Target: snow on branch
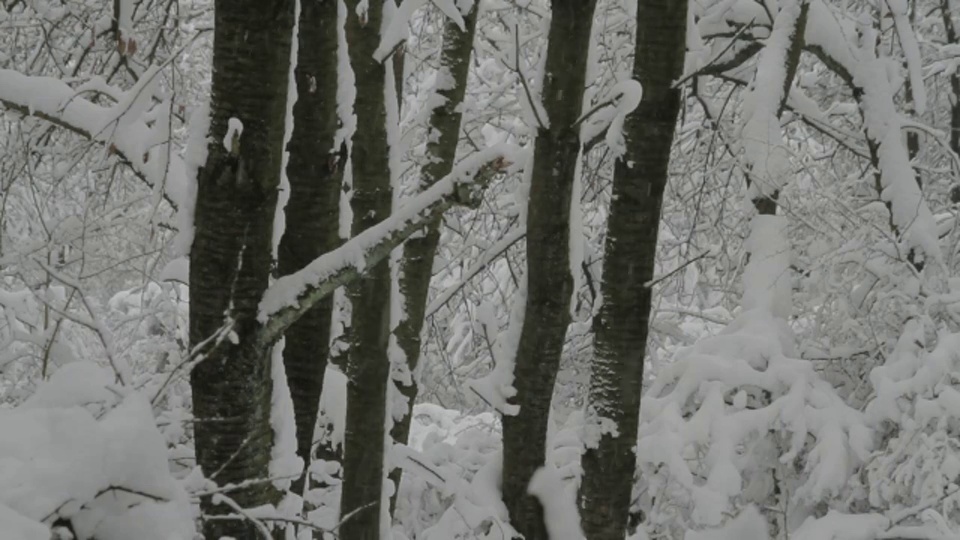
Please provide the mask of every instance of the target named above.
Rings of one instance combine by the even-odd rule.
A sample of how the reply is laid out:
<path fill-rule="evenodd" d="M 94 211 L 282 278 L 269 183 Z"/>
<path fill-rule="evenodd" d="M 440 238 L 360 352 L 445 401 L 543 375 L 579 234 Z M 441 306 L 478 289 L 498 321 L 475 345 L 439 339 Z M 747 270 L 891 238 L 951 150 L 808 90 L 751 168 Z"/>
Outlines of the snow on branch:
<path fill-rule="evenodd" d="M 551 465 L 547 465 L 537 470 L 531 479 L 528 488 L 528 493 L 538 499 L 544 511 L 544 520 L 550 540 L 579 540 L 585 537 L 580 525 L 580 520 L 575 489 L 571 491 L 564 486 L 563 478 L 558 470 Z"/>
<path fill-rule="evenodd" d="M 906 0 L 886 0 L 886 4 L 890 9 L 895 23 L 895 27 L 904 56 L 910 79 L 910 90 L 914 108 L 917 114 L 921 115 L 926 112 L 927 96 L 922 69 L 923 67 L 919 45 L 908 15 L 909 9 Z"/>
<path fill-rule="evenodd" d="M 691 509 L 683 519 L 689 523 L 709 527 L 717 526 L 737 504 L 762 503 L 769 493 L 771 469 L 785 468 L 793 478 L 796 501 L 819 501 L 845 490 L 850 474 L 869 457 L 873 442 L 864 414 L 848 406 L 810 362 L 798 357 L 793 335 L 786 322 L 761 307 L 745 311 L 722 332 L 679 351 L 674 361 L 662 370 L 642 401 L 642 417 L 637 453 L 649 487 L 670 493 L 657 499 L 657 504 L 678 504 Z"/>
<path fill-rule="evenodd" d="M 877 56 L 873 28 L 866 27 L 856 28 L 842 19 L 821 1 L 811 1 L 809 19 L 805 32 L 806 45 L 827 65 L 851 85 L 860 105 L 865 133 L 878 174 L 880 197 L 888 207 L 891 215 L 891 224 L 902 240 L 906 251 L 919 251 L 922 256 L 939 261 L 941 257 L 935 220 L 915 179 L 908 151 L 902 139 L 904 121 L 896 108 L 894 97 L 896 92 L 890 80 L 887 60 Z M 852 44 L 844 36 L 862 35 L 859 45 Z"/>
<path fill-rule="evenodd" d="M 443 14 L 457 25 L 462 31 L 466 31 L 465 22 L 463 16 L 469 13 L 473 6 L 472 0 L 468 1 L 442 0 L 403 0 L 392 16 L 389 21 L 385 21 L 384 27 L 381 33 L 381 41 L 373 56 L 378 62 L 382 62 L 406 40 L 409 28 L 410 21 L 416 11 L 429 2 L 434 4 Z"/>
<path fill-rule="evenodd" d="M 602 138 L 611 150 L 614 158 L 621 158 L 626 151 L 626 143 L 623 132 L 624 123 L 627 116 L 633 112 L 640 104 L 643 93 L 643 88 L 639 81 L 627 79 L 616 84 L 610 91 L 610 96 L 595 106 L 576 121 L 574 125 L 581 125 L 580 140 L 588 148 L 592 147 Z"/>
<path fill-rule="evenodd" d="M 157 120 L 149 124 L 144 118 L 153 96 L 152 88 L 159 83 L 159 68 L 151 68 L 145 72 L 137 84 L 127 91 L 116 91 L 117 101 L 112 107 L 100 106 L 80 96 L 78 91 L 56 78 L 24 75 L 14 70 L 0 69 L 0 106 L 27 116 L 35 116 L 87 138 L 105 145 L 131 167 L 135 175 L 156 191 L 161 191 L 172 207 L 177 210 L 179 234 L 177 240 L 178 251 L 186 252 L 192 240 L 192 227 L 195 192 L 195 171 L 169 148 L 169 134 L 158 133 L 167 129 L 169 123 Z"/>
<path fill-rule="evenodd" d="M 751 222 L 751 231 L 744 246 L 751 255 L 743 276 L 744 291 L 742 299 L 743 309 L 748 310 L 758 308 L 766 310 L 783 320 L 788 320 L 792 313 L 791 286 L 792 277 L 790 267 L 791 257 L 790 242 L 788 236 L 788 220 L 783 216 L 755 215 Z"/>
<path fill-rule="evenodd" d="M 915 179 L 908 152 L 902 140 L 902 121 L 894 106 L 894 91 L 889 82 L 885 63 L 874 56 L 859 63 L 854 75 L 854 83 L 863 89 L 861 104 L 868 141 L 875 155 L 881 187 L 881 198 L 890 208 L 892 224 L 902 236 L 907 249 L 919 248 L 924 254 L 935 259 L 941 257 L 934 218 Z"/>
<path fill-rule="evenodd" d="M 870 381 L 876 392 L 873 400 L 866 406 L 865 413 L 869 422 L 883 435 L 884 451 L 871 460 L 865 471 L 865 485 L 870 489 L 869 500 L 874 507 L 888 509 L 887 514 L 896 525 L 924 521 L 918 509 L 934 510 L 951 523 L 956 523 L 960 512 L 960 493 L 954 480 L 960 469 L 957 421 L 960 417 L 960 393 L 956 384 L 960 371 L 960 334 L 942 335 L 933 351 L 925 347 L 925 328 L 918 318 L 907 321 L 901 336 L 884 364 L 873 369 L 870 374 Z"/>
<path fill-rule="evenodd" d="M 296 273 L 282 277 L 266 291 L 261 301 L 258 319 L 264 326 L 260 339 L 263 344 L 272 343 L 307 310 L 339 287 L 361 276 L 367 268 L 376 264 L 388 256 L 391 250 L 449 208 L 458 205 L 475 206 L 479 201 L 479 194 L 495 175 L 524 160 L 519 159 L 519 149 L 511 145 L 497 145 L 477 153 L 463 160 L 453 172 L 419 195 L 411 199 L 391 216 L 356 236 L 340 247 L 321 256 Z"/>
<path fill-rule="evenodd" d="M 780 113 L 786 101 L 793 76 L 790 67 L 790 53 L 796 39 L 803 39 L 802 35 L 797 35 L 805 7 L 796 1 L 784 3 L 774 21 L 773 29 L 760 54 L 755 77 L 745 100 L 745 116 L 747 120 L 742 130 L 745 158 L 752 174 L 748 197 L 752 200 L 760 198 L 775 198 L 786 182 L 790 172 L 789 154 L 784 142 L 780 122 Z"/>

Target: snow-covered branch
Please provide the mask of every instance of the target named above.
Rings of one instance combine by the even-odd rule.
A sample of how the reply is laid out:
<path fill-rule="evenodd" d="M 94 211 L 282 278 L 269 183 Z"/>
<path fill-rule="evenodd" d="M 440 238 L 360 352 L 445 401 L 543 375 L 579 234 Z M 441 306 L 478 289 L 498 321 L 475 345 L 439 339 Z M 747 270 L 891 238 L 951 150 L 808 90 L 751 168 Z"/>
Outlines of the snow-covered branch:
<path fill-rule="evenodd" d="M 922 257 L 939 259 L 941 255 L 933 216 L 915 179 L 908 151 L 902 140 L 903 121 L 894 102 L 895 90 L 889 78 L 886 59 L 877 57 L 872 28 L 860 28 L 861 45 L 854 45 L 839 37 L 846 35 L 856 35 L 854 29 L 844 25 L 823 1 L 810 2 L 810 19 L 805 30 L 805 39 L 812 52 L 849 84 L 858 98 L 863 119 L 864 129 L 874 164 L 878 172 L 878 189 L 891 214 L 891 225 L 904 242 L 906 251 L 920 250 Z"/>
<path fill-rule="evenodd" d="M 38 117 L 89 139 L 105 145 L 131 167 L 137 177 L 153 189 L 162 191 L 166 199 L 178 213 L 178 224 L 181 236 L 178 240 L 179 249 L 185 252 L 191 241 L 193 212 L 195 193 L 195 174 L 191 174 L 190 167 L 169 148 L 169 133 L 158 133 L 168 127 L 168 122 L 156 121 L 150 125 L 142 118 L 153 97 L 152 87 L 159 82 L 157 69 L 147 70 L 135 86 L 125 92 L 118 91 L 118 101 L 113 107 L 102 107 L 80 96 L 78 92 L 59 79 L 24 75 L 14 70 L 0 69 L 0 106 L 24 115 Z"/>
<path fill-rule="evenodd" d="M 476 205 L 479 194 L 494 176 L 514 164 L 524 162 L 518 157 L 519 149 L 511 145 L 498 145 L 479 152 L 464 160 L 452 173 L 418 196 L 413 198 L 387 219 L 359 234 L 339 248 L 323 255 L 298 272 L 281 278 L 266 291 L 260 305 L 259 319 L 264 325 L 260 338 L 262 344 L 272 343 L 310 308 L 339 287 L 361 276 L 365 270 L 388 256 L 393 249 L 437 216 L 455 205 Z"/>

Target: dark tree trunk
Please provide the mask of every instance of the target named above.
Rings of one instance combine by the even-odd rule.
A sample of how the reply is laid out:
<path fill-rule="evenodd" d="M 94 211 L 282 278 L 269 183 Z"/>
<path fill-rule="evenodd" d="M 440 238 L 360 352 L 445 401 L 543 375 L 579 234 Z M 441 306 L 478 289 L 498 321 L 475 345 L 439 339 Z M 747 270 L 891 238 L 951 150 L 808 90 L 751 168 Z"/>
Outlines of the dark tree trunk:
<path fill-rule="evenodd" d="M 272 226 L 280 177 L 294 4 L 291 0 L 217 0 L 215 7 L 214 64 L 212 85 L 210 137 L 207 162 L 199 173 L 194 242 L 191 253 L 190 343 L 194 348 L 217 334 L 228 323 L 236 336 L 225 339 L 217 347 L 205 347 L 206 357 L 191 372 L 197 460 L 206 476 L 222 485 L 267 477 L 273 438 L 270 422 L 271 390 L 270 347 L 256 339 L 259 328 L 256 318 L 259 301 L 268 283 L 272 258 Z M 225 535 L 241 540 L 261 538 L 248 522 L 233 520 L 206 520 L 203 534 L 213 540 Z M 249 507 L 278 502 L 279 494 L 267 481 L 229 493 L 240 506 Z M 204 498 L 200 503 L 204 514 L 228 514 L 233 510 Z M 243 134 L 224 144 L 230 118 L 237 118 L 243 123 Z"/>
<path fill-rule="evenodd" d="M 667 179 L 671 146 L 681 101 L 681 90 L 671 87 L 682 71 L 687 16 L 686 2 L 641 0 L 638 6 L 634 76 L 643 86 L 643 99 L 636 111 L 627 118 L 625 125 L 626 153 L 615 165 L 613 192 L 605 248 L 602 284 L 602 307 L 594 322 L 596 355 L 592 367 L 589 402 L 596 414 L 616 422 L 618 436 L 603 435 L 597 448 L 588 449 L 582 460 L 584 470 L 580 494 L 580 501 L 584 532 L 589 540 L 623 540 L 626 535 L 636 461 L 635 453 L 645 352 L 651 304 L 651 289 L 644 285 L 653 279 L 662 196 Z"/>
<path fill-rule="evenodd" d="M 340 530 L 340 537 L 355 540 L 379 540 L 384 460 L 386 397 L 389 372 L 388 348 L 391 277 L 388 259 L 384 259 L 372 267 L 347 289 L 352 305 L 351 341 L 347 364 L 347 413 L 345 430 L 341 516 L 346 519 Z M 351 202 L 354 215 L 353 234 L 360 233 L 389 216 L 392 202 L 386 124 L 387 120 L 385 98 L 386 67 L 372 57 L 379 44 L 384 0 L 370 0 L 366 13 L 357 15 L 358 0 L 347 0 L 346 36 L 350 61 L 356 80 L 356 99 L 354 107 L 358 125 L 352 144 L 353 193 Z"/>
<path fill-rule="evenodd" d="M 528 540 L 547 540 L 542 508 L 535 498 L 526 493 L 532 474 L 545 463 L 547 432 L 552 395 L 570 316 L 572 281 L 569 265 L 569 222 L 573 182 L 580 151 L 579 126 L 575 123 L 581 113 L 585 82 L 585 72 L 596 0 L 553 0 L 542 96 L 544 108 L 549 119 L 549 128 L 540 126 L 535 146 L 527 223 L 527 299 L 515 367 L 515 404 L 521 406 L 518 415 L 503 417 L 504 459 L 502 482 L 503 495 L 512 526 Z"/>
<path fill-rule="evenodd" d="M 950 102 L 951 117 L 950 130 L 950 147 L 954 153 L 960 154 L 960 73 L 955 72 L 950 77 L 950 88 L 953 98 Z M 960 34 L 957 30 L 957 25 L 954 20 L 954 14 L 951 10 L 951 0 L 941 0 L 940 8 L 943 22 L 948 43 L 958 43 L 960 40 Z"/>
<path fill-rule="evenodd" d="M 296 272 L 321 255 L 339 246 L 339 201 L 345 149 L 335 148 L 335 136 L 338 128 L 337 101 L 338 73 L 338 2 L 334 0 L 312 0 L 302 2 L 299 23 L 299 43 L 295 73 L 297 96 L 293 111 L 293 129 L 288 146 L 289 158 L 286 170 L 291 193 L 285 211 L 286 228 L 278 250 L 278 270 L 283 275 Z M 313 437 L 329 346 L 333 299 L 329 296 L 307 312 L 285 332 L 284 364 L 295 412 L 297 452 L 307 467 L 310 462 Z M 302 477 L 292 486 L 295 492 L 303 491 Z"/>
<path fill-rule="evenodd" d="M 427 143 L 427 163 L 422 170 L 421 188 L 429 187 L 452 171 L 458 143 L 462 116 L 458 109 L 465 93 L 478 12 L 476 7 L 464 18 L 465 32 L 449 19 L 444 28 L 441 68 L 448 70 L 454 84 L 452 88 L 439 89 L 436 93 L 445 100 L 443 104 L 432 111 L 429 123 L 430 132 L 438 135 Z M 413 374 L 417 366 L 421 350 L 421 335 L 435 254 L 439 242 L 441 218 L 437 217 L 425 228 L 422 236 L 410 239 L 404 244 L 399 281 L 400 290 L 404 304 L 403 317 L 394 331 L 398 344 L 404 353 L 411 376 L 409 385 L 396 381 L 399 392 L 405 397 L 412 409 L 417 396 L 418 386 Z M 408 438 L 411 418 L 409 412 L 394 424 L 391 434 L 394 441 L 405 444 Z M 389 474 L 399 492 L 401 470 L 396 468 Z M 391 515 L 395 507 L 396 493 L 391 499 Z"/>

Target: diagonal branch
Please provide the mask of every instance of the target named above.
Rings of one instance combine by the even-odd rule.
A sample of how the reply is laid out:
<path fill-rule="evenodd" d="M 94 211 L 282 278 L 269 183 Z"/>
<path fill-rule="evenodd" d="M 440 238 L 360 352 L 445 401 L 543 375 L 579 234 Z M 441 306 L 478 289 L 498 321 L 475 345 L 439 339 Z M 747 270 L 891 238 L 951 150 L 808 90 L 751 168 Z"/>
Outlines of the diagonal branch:
<path fill-rule="evenodd" d="M 517 159 L 518 149 L 511 145 L 498 145 L 480 152 L 464 160 L 453 172 L 413 199 L 385 220 L 359 234 L 340 247 L 321 256 L 300 271 L 280 278 L 265 293 L 261 301 L 258 319 L 263 325 L 258 339 L 264 347 L 274 342 L 309 309 L 338 288 L 360 277 L 366 270 L 389 256 L 390 252 L 407 238 L 449 209 L 457 205 L 476 206 L 479 202 L 479 194 L 496 174 L 521 161 Z"/>
<path fill-rule="evenodd" d="M 26 116 L 33 116 L 86 138 L 110 146 L 110 150 L 132 169 L 135 175 L 152 189 L 163 187 L 164 198 L 175 211 L 181 208 L 190 196 L 187 186 L 185 162 L 171 152 L 166 167 L 159 167 L 149 159 L 148 150 L 142 143 L 147 140 L 151 129 L 142 119 L 124 119 L 123 125 L 117 125 L 115 130 L 104 130 L 105 120 L 111 122 L 116 121 L 116 112 L 111 108 L 103 107 L 77 95 L 75 90 L 60 80 L 48 77 L 28 76 L 13 70 L 0 69 L 0 106 Z"/>

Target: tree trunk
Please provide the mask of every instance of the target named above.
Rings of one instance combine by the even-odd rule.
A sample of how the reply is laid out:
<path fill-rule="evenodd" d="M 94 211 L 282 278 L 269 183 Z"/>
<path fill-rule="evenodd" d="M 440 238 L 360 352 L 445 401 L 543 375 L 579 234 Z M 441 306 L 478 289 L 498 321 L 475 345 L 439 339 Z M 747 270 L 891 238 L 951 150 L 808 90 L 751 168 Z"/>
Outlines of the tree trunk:
<path fill-rule="evenodd" d="M 311 0 L 302 2 L 299 23 L 299 43 L 295 73 L 297 97 L 293 110 L 293 129 L 288 146 L 289 158 L 286 171 L 290 187 L 290 198 L 285 210 L 286 228 L 278 250 L 278 270 L 283 276 L 296 272 L 321 255 L 339 246 L 339 201 L 345 150 L 334 147 L 339 122 L 337 112 L 338 62 L 338 2 L 334 0 Z M 284 364 L 295 412 L 297 445 L 297 453 L 308 467 L 329 345 L 333 300 L 329 296 L 307 312 L 285 332 Z M 297 494 L 303 490 L 303 477 L 292 485 Z"/>
<path fill-rule="evenodd" d="M 215 11 L 214 61 L 208 157 L 198 176 L 198 192 L 195 217 L 195 237 L 191 253 L 190 343 L 194 348 L 218 334 L 225 325 L 231 325 L 233 335 L 205 349 L 206 358 L 193 369 L 191 375 L 197 461 L 207 477 L 223 485 L 267 477 L 273 439 L 270 421 L 271 391 L 270 347 L 255 339 L 260 328 L 256 318 L 260 298 L 267 287 L 272 259 L 272 226 L 280 177 L 294 4 L 291 0 L 216 0 Z M 261 538 L 249 522 L 235 520 L 205 520 L 204 536 L 213 540 L 227 535 L 240 540 Z M 228 494 L 243 508 L 278 502 L 279 494 L 269 482 L 261 482 Z M 200 507 L 205 514 L 229 514 L 233 510 L 204 497 Z M 242 135 L 228 137 L 228 127 L 234 117 L 243 123 Z"/>
<path fill-rule="evenodd" d="M 347 364 L 347 413 L 344 443 L 343 480 L 340 537 L 354 540 L 379 540 L 384 458 L 386 397 L 389 372 L 388 349 L 391 277 L 388 259 L 383 259 L 347 288 L 352 306 L 351 341 Z M 357 13 L 358 0 L 347 0 L 346 36 L 350 61 L 356 80 L 356 99 L 354 107 L 358 125 L 352 144 L 353 193 L 351 202 L 354 215 L 353 234 L 360 233 L 389 216 L 392 203 L 385 95 L 387 68 L 372 57 L 379 44 L 384 0 L 370 0 L 365 12 Z"/>
<path fill-rule="evenodd" d="M 806 0 L 801 0 L 799 15 L 793 24 L 790 42 L 786 52 L 786 67 L 781 96 L 777 108 L 777 119 L 781 117 L 786 105 L 800 61 L 801 54 L 805 43 L 804 38 L 810 4 Z M 778 204 L 779 191 L 775 191 L 767 197 L 760 196 L 752 200 L 753 204 L 759 215 L 776 215 Z M 749 174 L 746 178 L 748 188 L 751 181 Z"/>
<path fill-rule="evenodd" d="M 576 166 L 580 153 L 579 126 L 575 124 L 581 112 L 585 83 L 585 72 L 596 0 L 553 0 L 542 96 L 549 127 L 540 126 L 535 145 L 527 224 L 527 265 L 528 293 L 515 366 L 515 404 L 520 406 L 518 415 L 503 417 L 504 460 L 502 482 L 503 498 L 510 515 L 511 525 L 528 540 L 547 540 L 542 507 L 535 498 L 526 493 L 532 474 L 545 463 L 547 432 L 552 395 L 569 322 L 572 287 L 569 252 L 571 196 Z"/>
<path fill-rule="evenodd" d="M 452 87 L 447 83 L 438 86 L 436 93 L 444 102 L 432 111 L 428 128 L 431 134 L 437 134 L 436 138 L 431 137 L 427 144 L 427 164 L 422 169 L 421 188 L 429 187 L 452 171 L 458 143 L 462 116 L 458 108 L 465 94 L 471 54 L 476 27 L 478 9 L 475 5 L 470 14 L 464 17 L 465 27 L 463 32 L 452 20 L 447 20 L 444 29 L 440 69 L 449 71 Z M 418 388 L 414 373 L 418 363 L 421 350 L 421 335 L 435 254 L 439 242 L 441 217 L 429 222 L 421 237 L 410 238 L 404 245 L 399 280 L 400 291 L 404 304 L 403 317 L 394 331 L 397 341 L 405 356 L 410 377 L 408 381 L 396 381 L 398 390 L 412 408 L 417 396 Z M 408 438 L 412 411 L 408 412 L 394 424 L 390 434 L 395 442 L 406 444 Z M 399 491 L 402 469 L 394 469 L 389 476 Z M 391 515 L 395 507 L 396 492 L 391 499 Z"/>
<path fill-rule="evenodd" d="M 949 142 L 951 150 L 960 156 L 960 73 L 955 72 L 950 77 L 950 91 L 952 95 L 950 102 L 951 117 Z M 940 8 L 946 36 L 948 43 L 957 43 L 960 38 L 954 18 L 955 9 L 951 10 L 951 0 L 941 0 Z"/>
<path fill-rule="evenodd" d="M 663 190 L 667 180 L 671 146 L 681 102 L 681 89 L 671 87 L 682 71 L 687 17 L 685 2 L 642 0 L 638 6 L 634 77 L 643 85 L 643 101 L 625 123 L 626 154 L 615 165 L 613 192 L 605 247 L 602 286 L 602 306 L 594 322 L 596 355 L 592 366 L 589 402 L 596 415 L 616 422 L 617 435 L 603 434 L 597 447 L 588 449 L 584 456 L 580 501 L 584 532 L 589 540 L 624 540 L 626 534 L 636 462 L 634 448 L 636 444 L 644 359 L 651 305 L 651 288 L 644 284 L 653 279 Z"/>

